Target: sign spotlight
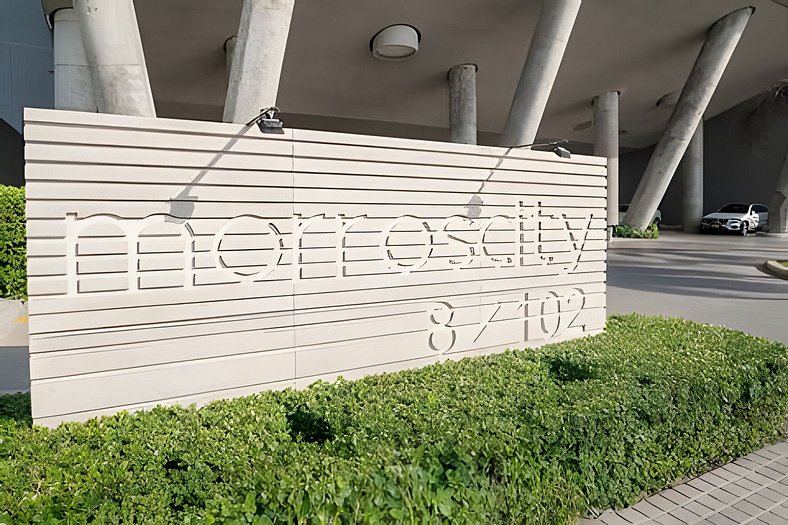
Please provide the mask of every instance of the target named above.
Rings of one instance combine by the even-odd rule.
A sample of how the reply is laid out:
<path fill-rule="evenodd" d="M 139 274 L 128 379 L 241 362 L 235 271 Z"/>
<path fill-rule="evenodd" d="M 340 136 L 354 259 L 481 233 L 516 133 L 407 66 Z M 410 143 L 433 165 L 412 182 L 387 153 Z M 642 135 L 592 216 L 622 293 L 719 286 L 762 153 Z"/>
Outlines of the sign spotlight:
<path fill-rule="evenodd" d="M 248 126 L 252 126 L 253 124 L 257 124 L 262 134 L 284 134 L 283 123 L 278 117 L 279 113 L 279 109 L 274 106 L 260 110 L 259 116 L 257 116 L 246 124 Z"/>

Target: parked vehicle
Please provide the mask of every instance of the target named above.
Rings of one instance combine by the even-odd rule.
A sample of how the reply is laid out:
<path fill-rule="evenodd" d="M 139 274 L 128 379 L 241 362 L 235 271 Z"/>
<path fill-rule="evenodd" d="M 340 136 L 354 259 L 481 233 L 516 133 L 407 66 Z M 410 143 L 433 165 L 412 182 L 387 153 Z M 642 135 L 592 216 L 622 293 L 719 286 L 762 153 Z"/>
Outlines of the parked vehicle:
<path fill-rule="evenodd" d="M 621 204 L 619 207 L 619 213 L 618 220 L 619 224 L 623 224 L 623 219 L 631 204 Z M 661 210 L 656 210 L 651 222 L 653 224 L 657 224 L 658 227 L 661 224 L 662 220 Z"/>
<path fill-rule="evenodd" d="M 705 233 L 713 231 L 725 231 L 736 232 L 744 236 L 749 232 L 763 228 L 768 222 L 768 208 L 764 205 L 760 204 L 728 203 L 716 212 L 704 216 L 701 221 L 701 232 Z"/>

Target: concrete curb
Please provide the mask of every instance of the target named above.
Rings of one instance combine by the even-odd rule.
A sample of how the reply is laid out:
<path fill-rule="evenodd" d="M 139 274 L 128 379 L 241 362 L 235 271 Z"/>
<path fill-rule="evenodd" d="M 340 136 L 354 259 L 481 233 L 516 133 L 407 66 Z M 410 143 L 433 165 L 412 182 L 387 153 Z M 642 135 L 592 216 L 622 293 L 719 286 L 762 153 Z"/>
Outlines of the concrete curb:
<path fill-rule="evenodd" d="M 764 263 L 764 269 L 769 273 L 776 277 L 783 279 L 788 280 L 788 267 L 776 261 L 770 260 Z"/>

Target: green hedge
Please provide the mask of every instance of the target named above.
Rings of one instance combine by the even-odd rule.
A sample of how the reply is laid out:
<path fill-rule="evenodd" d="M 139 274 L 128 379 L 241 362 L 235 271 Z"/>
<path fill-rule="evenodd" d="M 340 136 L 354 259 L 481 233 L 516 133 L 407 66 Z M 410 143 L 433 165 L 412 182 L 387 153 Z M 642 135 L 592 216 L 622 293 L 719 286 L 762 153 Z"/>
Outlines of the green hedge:
<path fill-rule="evenodd" d="M 25 197 L 24 188 L 0 185 L 0 298 L 21 299 L 25 298 L 27 294 L 25 206 Z"/>
<path fill-rule="evenodd" d="M 30 426 L 32 422 L 31 413 L 31 406 L 30 395 L 26 393 L 19 393 L 15 394 L 0 395 L 0 424 L 4 421 L 14 421 L 23 425 Z"/>
<path fill-rule="evenodd" d="M 0 422 L 0 515 L 16 523 L 133 523 L 465 523 L 567 524 L 589 509 L 625 505 L 680 478 L 715 467 L 779 437 L 788 407 L 788 350 L 785 346 L 725 329 L 685 321 L 629 316 L 611 318 L 603 335 L 527 351 L 512 352 L 349 382 L 319 383 L 304 391 L 285 391 L 214 403 L 202 409 L 158 408 L 148 412 L 64 425 L 53 431 Z"/>
<path fill-rule="evenodd" d="M 613 230 L 613 237 L 620 238 L 634 238 L 655 239 L 659 239 L 659 231 L 657 223 L 653 223 L 644 230 L 623 225 L 615 226 Z"/>

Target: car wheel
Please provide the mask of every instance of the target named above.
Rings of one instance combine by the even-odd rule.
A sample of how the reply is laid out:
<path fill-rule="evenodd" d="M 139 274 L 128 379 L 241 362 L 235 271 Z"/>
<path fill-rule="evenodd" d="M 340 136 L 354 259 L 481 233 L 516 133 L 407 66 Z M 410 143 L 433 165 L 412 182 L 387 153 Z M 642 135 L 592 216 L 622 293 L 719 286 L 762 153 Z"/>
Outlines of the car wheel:
<path fill-rule="evenodd" d="M 746 236 L 748 232 L 749 228 L 749 224 L 747 221 L 743 221 L 742 224 L 740 233 L 742 236 Z"/>

